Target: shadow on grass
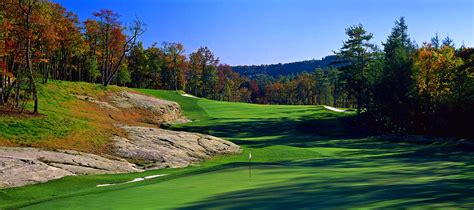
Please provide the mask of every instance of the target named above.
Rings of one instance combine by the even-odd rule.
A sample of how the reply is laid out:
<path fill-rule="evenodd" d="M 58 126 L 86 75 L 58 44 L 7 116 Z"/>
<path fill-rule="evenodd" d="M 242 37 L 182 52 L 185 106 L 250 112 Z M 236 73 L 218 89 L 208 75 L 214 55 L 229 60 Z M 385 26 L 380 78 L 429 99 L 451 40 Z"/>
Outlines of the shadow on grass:
<path fill-rule="evenodd" d="M 438 166 L 435 162 L 401 163 L 394 157 L 374 160 L 370 159 L 317 159 L 304 161 L 275 163 L 271 165 L 289 168 L 308 167 L 314 169 L 308 172 L 302 177 L 294 178 L 283 182 L 261 185 L 254 189 L 242 190 L 216 195 L 201 201 L 189 204 L 181 209 L 299 209 L 303 208 L 320 209 L 342 209 L 362 207 L 367 208 L 399 208 L 436 206 L 438 208 L 455 207 L 472 207 L 474 203 L 474 180 L 470 175 L 473 169 L 462 166 Z M 382 167 L 384 166 L 397 166 L 389 170 L 364 170 L 364 167 Z M 273 172 L 270 170 L 264 173 L 286 173 L 285 171 Z M 310 174 L 316 170 L 322 170 L 323 173 Z"/>
<path fill-rule="evenodd" d="M 374 185 L 376 184 L 365 185 L 364 183 L 372 181 L 372 179 L 357 178 L 329 179 L 316 179 L 309 177 L 305 178 L 299 178 L 277 186 L 262 187 L 257 189 L 245 190 L 222 194 L 208 199 L 201 202 L 195 203 L 180 209 L 297 209 L 305 208 L 318 209 L 342 209 L 371 206 L 377 208 L 406 208 L 415 206 L 424 207 L 436 203 L 443 205 L 437 207 L 469 207 L 467 206 L 458 206 L 455 204 L 473 202 L 470 196 L 474 193 L 473 189 L 466 188 L 465 184 L 470 182 L 472 185 L 472 180 L 464 179 L 435 181 L 418 184 L 394 184 Z M 304 182 L 300 181 L 302 179 L 306 180 Z"/>
<path fill-rule="evenodd" d="M 300 167 L 315 170 L 328 170 L 316 175 L 309 175 L 277 183 L 260 186 L 255 189 L 237 191 L 219 194 L 201 201 L 189 204 L 181 209 L 293 209 L 306 208 L 317 209 L 321 208 L 340 209 L 359 207 L 386 208 L 405 208 L 414 206 L 443 208 L 448 207 L 474 207 L 474 180 L 472 176 L 474 171 L 474 161 L 471 157 L 472 149 L 453 144 L 440 145 L 440 144 L 426 145 L 378 138 L 347 124 L 347 118 L 332 118 L 328 119 L 266 119 L 238 122 L 215 120 L 207 125 L 183 127 L 179 130 L 206 133 L 226 138 L 258 138 L 249 140 L 233 140 L 233 142 L 251 148 L 260 148 L 278 145 L 282 145 L 306 148 L 342 148 L 349 149 L 339 151 L 337 157 L 314 159 L 303 161 L 290 161 L 274 163 L 259 163 L 263 165 L 273 165 L 279 167 Z M 246 163 L 225 164 L 221 169 L 242 166 Z M 349 170 L 348 174 L 344 174 L 344 170 Z"/>
<path fill-rule="evenodd" d="M 209 119 L 205 124 L 195 123 L 180 125 L 171 129 L 203 133 L 213 135 L 224 138 L 254 138 L 278 136 L 286 136 L 290 137 L 303 135 L 307 136 L 322 136 L 338 138 L 363 138 L 369 136 L 369 133 L 349 124 L 350 118 L 309 119 L 305 118 L 300 118 L 296 119 L 292 118 L 265 118 L 263 119 L 251 119 L 243 121 L 235 120 Z"/>

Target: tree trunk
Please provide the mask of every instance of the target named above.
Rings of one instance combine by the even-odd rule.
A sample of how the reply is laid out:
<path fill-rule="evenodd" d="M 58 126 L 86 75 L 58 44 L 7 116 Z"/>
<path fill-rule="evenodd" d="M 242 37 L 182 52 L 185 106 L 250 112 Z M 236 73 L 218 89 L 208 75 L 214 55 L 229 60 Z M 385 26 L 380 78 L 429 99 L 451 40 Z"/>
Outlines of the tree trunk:
<path fill-rule="evenodd" d="M 15 108 L 19 108 L 20 100 L 19 91 L 20 93 L 19 88 L 20 90 L 21 81 L 20 81 L 16 83 L 15 84 Z M 18 81 L 17 79 L 16 81 Z"/>
<path fill-rule="evenodd" d="M 81 72 L 81 63 L 79 60 L 78 67 L 79 74 L 78 76 L 78 80 L 80 83 L 82 78 L 81 77 L 82 70 Z"/>
<path fill-rule="evenodd" d="M 109 71 L 108 73 L 109 65 L 109 50 L 108 46 L 109 38 L 109 25 L 106 26 L 105 43 L 105 62 L 103 76 L 103 85 L 106 86 L 108 85 L 110 81 L 109 80 Z"/>
<path fill-rule="evenodd" d="M 5 105 L 8 102 L 12 89 L 15 87 L 17 80 L 13 81 L 13 84 L 10 80 L 10 78 L 9 76 L 7 80 L 5 77 L 4 83 L 9 85 L 8 89 L 5 92 L 4 98 L 3 98 Z"/>
<path fill-rule="evenodd" d="M 26 45 L 26 57 L 28 78 L 30 83 L 30 89 L 32 93 L 34 102 L 34 109 L 33 113 L 37 114 L 38 110 L 38 101 L 36 85 L 34 80 L 33 67 L 31 56 L 32 52 L 31 51 L 31 36 L 28 34 L 28 35 Z M 27 9 L 23 11 L 26 16 L 25 20 L 26 24 L 25 23 L 25 28 L 27 32 L 30 33 L 31 28 L 30 23 L 30 18 L 33 8 L 34 3 L 35 5 L 35 1 L 28 1 L 28 7 Z M 17 96 L 18 98 L 19 90 L 19 86 L 17 89 Z M 22 8 L 22 1 L 19 1 L 21 9 Z M 18 103 L 19 101 L 19 97 L 17 102 Z"/>
<path fill-rule="evenodd" d="M 49 77 L 49 73 L 52 65 L 51 65 L 49 61 L 47 65 L 46 64 L 45 77 L 45 85 L 48 81 Z"/>
<path fill-rule="evenodd" d="M 37 91 L 34 79 L 32 63 L 31 56 L 31 39 L 32 38 L 28 37 L 27 42 L 27 66 L 29 75 L 28 76 L 30 83 L 30 87 L 33 95 L 34 105 L 34 109 L 33 113 L 38 113 L 38 102 Z M 28 13 L 27 18 L 27 28 L 29 31 L 30 27 L 29 22 L 30 18 Z"/>
<path fill-rule="evenodd" d="M 0 105 L 3 105 L 4 103 L 5 90 L 6 84 L 4 82 L 4 77 L 5 76 L 1 75 L 0 80 L 0 86 L 2 90 L 0 97 Z"/>
<path fill-rule="evenodd" d="M 178 90 L 177 83 L 177 71 L 175 68 L 174 73 L 174 86 L 175 90 Z"/>

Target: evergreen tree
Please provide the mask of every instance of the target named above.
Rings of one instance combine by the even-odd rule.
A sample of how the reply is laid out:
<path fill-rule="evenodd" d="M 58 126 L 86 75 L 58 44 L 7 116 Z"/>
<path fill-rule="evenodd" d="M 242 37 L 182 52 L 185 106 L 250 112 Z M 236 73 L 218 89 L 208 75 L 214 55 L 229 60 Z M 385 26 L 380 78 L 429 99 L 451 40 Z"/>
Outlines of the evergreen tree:
<path fill-rule="evenodd" d="M 320 105 L 322 104 L 322 95 L 323 83 L 325 75 L 322 69 L 319 68 L 315 70 L 314 75 L 315 85 L 316 101 L 317 104 Z"/>
<path fill-rule="evenodd" d="M 394 131 L 400 132 L 406 129 L 409 124 L 410 112 L 411 97 L 410 96 L 413 88 L 412 69 L 413 62 L 411 54 L 415 51 L 415 48 L 411 41 L 407 32 L 408 27 L 405 23 L 405 19 L 402 17 L 396 21 L 391 33 L 385 43 L 383 43 L 385 56 L 382 80 L 377 87 L 376 98 L 377 103 L 376 106 L 379 112 L 378 116 L 386 119 L 377 119 L 387 127 L 391 128 Z"/>
<path fill-rule="evenodd" d="M 365 30 L 361 24 L 358 25 L 352 26 L 346 29 L 346 33 L 349 38 L 343 44 L 343 46 L 337 54 L 338 56 L 347 61 L 349 65 L 343 73 L 345 78 L 347 79 L 347 83 L 346 87 L 349 94 L 355 98 L 357 103 L 357 116 L 360 121 L 360 116 L 368 90 L 367 81 L 367 67 L 372 57 L 375 46 L 369 42 L 373 37 L 373 35 Z"/>
<path fill-rule="evenodd" d="M 203 95 L 204 97 L 213 98 L 216 96 L 217 91 L 215 91 L 215 86 L 216 88 L 218 80 L 217 73 L 217 67 L 213 65 L 206 67 L 203 72 L 203 79 L 202 77 L 203 83 Z"/>
<path fill-rule="evenodd" d="M 332 101 L 332 106 L 337 107 L 338 107 L 338 105 L 337 101 L 339 98 L 341 90 L 341 86 L 340 73 L 341 73 L 338 69 L 334 68 L 330 68 L 328 71 L 328 78 L 330 85 L 330 91 L 332 95 L 333 103 Z"/>

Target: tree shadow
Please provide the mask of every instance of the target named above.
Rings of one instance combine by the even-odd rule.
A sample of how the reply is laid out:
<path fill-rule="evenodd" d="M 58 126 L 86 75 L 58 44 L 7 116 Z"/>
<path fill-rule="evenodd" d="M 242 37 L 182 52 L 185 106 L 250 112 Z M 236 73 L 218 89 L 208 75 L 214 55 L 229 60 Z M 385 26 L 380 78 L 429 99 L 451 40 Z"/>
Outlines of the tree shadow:
<path fill-rule="evenodd" d="M 321 137 L 321 136 L 334 138 L 363 138 L 369 136 L 369 133 L 349 124 L 350 118 L 339 118 L 315 119 L 312 117 L 301 117 L 299 118 L 267 118 L 251 119 L 242 121 L 238 120 L 234 120 L 210 119 L 203 125 L 199 123 L 195 124 L 188 124 L 171 127 L 171 129 L 185 131 L 203 133 L 213 135 L 224 138 L 241 139 L 281 136 L 283 140 L 296 137 L 300 140 L 304 141 L 308 138 Z"/>
<path fill-rule="evenodd" d="M 242 190 L 220 194 L 195 203 L 191 203 L 180 209 L 299 209 L 303 208 L 320 209 L 340 209 L 364 207 L 381 208 L 393 208 L 424 207 L 432 205 L 442 205 L 437 208 L 453 207 L 457 208 L 466 207 L 474 204 L 474 180 L 469 175 L 471 169 L 459 166 L 455 167 L 449 166 L 441 166 L 426 167 L 431 164 L 421 163 L 413 163 L 411 164 L 401 164 L 399 169 L 393 171 L 377 170 L 359 170 L 357 174 L 329 176 L 314 175 L 309 172 L 302 177 L 295 178 L 277 183 L 265 184 L 252 189 Z M 292 168 L 307 167 L 324 170 L 353 169 L 367 167 L 366 159 L 318 159 L 302 161 L 291 161 L 278 163 L 273 165 L 286 168 Z M 374 168 L 392 164 L 399 164 L 397 159 L 391 157 L 381 161 L 373 162 L 369 161 Z M 273 171 L 269 169 L 266 173 L 287 173 L 284 171 Z M 410 171 L 407 166 L 424 166 Z M 455 178 L 443 178 L 455 174 Z"/>
<path fill-rule="evenodd" d="M 472 181 L 463 179 L 445 181 L 436 181 L 420 184 L 392 184 L 379 186 L 375 185 L 363 185 L 362 183 L 370 181 L 369 179 L 356 179 L 350 178 L 334 180 L 326 179 L 322 180 L 318 179 L 305 178 L 305 182 L 293 180 L 279 186 L 262 187 L 257 189 L 245 190 L 224 194 L 210 198 L 201 202 L 193 203 L 186 207 L 180 209 L 293 209 L 309 208 L 314 209 L 342 209 L 372 206 L 382 208 L 405 208 L 417 206 L 421 207 L 436 203 L 449 203 L 447 207 L 469 207 L 467 206 L 459 206 L 455 203 L 468 203 L 474 201 L 468 196 L 473 194 L 474 190 L 469 188 L 464 187 L 465 182 Z M 356 186 L 351 186 L 351 184 L 361 184 Z"/>
<path fill-rule="evenodd" d="M 473 149 L 455 144 L 424 143 L 420 144 L 393 139 L 381 138 L 349 124 L 351 118 L 332 118 L 326 119 L 304 118 L 266 118 L 243 121 L 226 121 L 215 119 L 206 125 L 186 126 L 176 129 L 194 132 L 206 133 L 220 137 L 232 139 L 233 142 L 248 148 L 261 148 L 278 145 L 317 149 L 318 148 L 342 148 L 335 157 L 322 158 L 300 161 L 287 161 L 256 163 L 254 165 L 296 168 L 308 168 L 326 170 L 354 170 L 359 172 L 352 174 L 332 176 L 311 175 L 311 174 L 282 182 L 258 186 L 254 189 L 234 191 L 217 195 L 195 203 L 190 203 L 181 209 L 295 209 L 306 208 L 317 209 L 322 208 L 339 209 L 363 207 L 382 208 L 406 208 L 415 206 L 424 207 L 428 206 L 440 208 L 449 207 L 474 207 L 474 181 L 472 177 L 474 161 L 471 157 Z M 246 163 L 229 163 L 212 170 L 217 170 L 245 166 Z M 441 206 L 430 206 L 438 203 Z"/>

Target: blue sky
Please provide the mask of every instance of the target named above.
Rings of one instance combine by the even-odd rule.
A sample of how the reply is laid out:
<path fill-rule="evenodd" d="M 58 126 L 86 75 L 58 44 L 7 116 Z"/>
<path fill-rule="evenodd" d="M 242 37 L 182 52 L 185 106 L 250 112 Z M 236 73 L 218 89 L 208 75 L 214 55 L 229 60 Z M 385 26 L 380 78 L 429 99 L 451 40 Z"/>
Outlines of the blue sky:
<path fill-rule="evenodd" d="M 419 44 L 428 40 L 437 33 L 442 37 L 449 35 L 459 47 L 463 42 L 466 46 L 474 47 L 474 0 L 468 0 L 323 0 L 319 1 L 303 0 L 54 0 L 70 10 L 78 14 L 81 20 L 91 17 L 93 12 L 105 8 L 110 9 L 122 15 L 121 19 L 123 23 L 129 23 L 136 15 L 147 24 L 147 32 L 140 38 L 147 47 L 154 42 L 182 42 L 189 54 L 200 46 L 207 46 L 220 58 L 221 62 L 233 65 L 283 63 L 323 57 L 332 54 L 332 50 L 337 50 L 345 39 L 344 29 L 351 25 L 362 23 L 368 31 L 374 34 L 374 42 L 380 45 L 389 34 L 395 20 L 405 15 L 411 37 Z"/>

